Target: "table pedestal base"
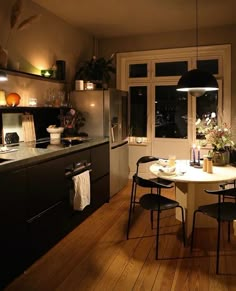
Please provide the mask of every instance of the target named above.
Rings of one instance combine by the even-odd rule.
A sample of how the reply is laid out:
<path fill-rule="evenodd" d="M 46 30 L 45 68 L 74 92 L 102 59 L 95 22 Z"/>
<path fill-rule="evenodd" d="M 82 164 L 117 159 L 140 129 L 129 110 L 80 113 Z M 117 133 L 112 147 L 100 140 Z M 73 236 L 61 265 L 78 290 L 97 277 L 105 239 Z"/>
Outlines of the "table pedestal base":
<path fill-rule="evenodd" d="M 212 190 L 214 189 L 218 189 L 219 185 L 218 183 L 213 183 L 209 184 L 203 183 L 192 183 L 176 182 L 176 199 L 184 209 L 185 216 L 186 230 L 186 234 L 188 238 L 191 234 L 192 228 L 193 215 L 194 211 L 201 205 L 216 203 L 218 198 L 216 195 L 210 195 L 205 193 L 204 189 Z M 199 213 L 196 220 L 196 227 L 216 227 L 217 223 L 215 219 L 206 216 Z M 176 218 L 181 221 L 181 214 L 180 209 L 176 209 Z"/>

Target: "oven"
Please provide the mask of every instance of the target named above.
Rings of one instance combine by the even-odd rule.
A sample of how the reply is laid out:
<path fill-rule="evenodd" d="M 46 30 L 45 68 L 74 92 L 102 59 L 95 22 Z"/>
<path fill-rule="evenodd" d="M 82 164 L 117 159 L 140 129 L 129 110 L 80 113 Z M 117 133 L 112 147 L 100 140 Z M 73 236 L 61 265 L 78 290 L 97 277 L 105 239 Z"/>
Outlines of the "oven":
<path fill-rule="evenodd" d="M 74 189 L 74 184 L 73 177 L 82 173 L 88 170 L 90 173 L 92 170 L 92 163 L 86 160 L 80 160 L 82 161 L 72 163 L 72 164 L 65 168 L 65 174 L 67 185 L 67 192 L 69 195 L 70 208 L 73 212 L 77 212 L 79 211 L 74 211 L 73 207 Z"/>

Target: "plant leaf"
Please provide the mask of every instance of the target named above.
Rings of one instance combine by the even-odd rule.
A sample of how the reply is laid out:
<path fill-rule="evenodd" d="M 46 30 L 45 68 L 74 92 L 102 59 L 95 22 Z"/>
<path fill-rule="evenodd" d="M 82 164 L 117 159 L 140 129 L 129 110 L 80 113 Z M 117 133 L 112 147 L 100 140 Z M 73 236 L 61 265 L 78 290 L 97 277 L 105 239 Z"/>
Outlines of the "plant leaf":
<path fill-rule="evenodd" d="M 10 24 L 11 29 L 13 29 L 15 26 L 19 18 L 22 11 L 22 0 L 16 0 L 16 1 L 12 7 L 11 11 Z"/>
<path fill-rule="evenodd" d="M 17 30 L 21 31 L 22 30 L 23 30 L 29 26 L 33 23 L 34 23 L 40 19 L 41 15 L 42 14 L 38 14 L 31 16 L 23 21 L 18 25 Z"/>

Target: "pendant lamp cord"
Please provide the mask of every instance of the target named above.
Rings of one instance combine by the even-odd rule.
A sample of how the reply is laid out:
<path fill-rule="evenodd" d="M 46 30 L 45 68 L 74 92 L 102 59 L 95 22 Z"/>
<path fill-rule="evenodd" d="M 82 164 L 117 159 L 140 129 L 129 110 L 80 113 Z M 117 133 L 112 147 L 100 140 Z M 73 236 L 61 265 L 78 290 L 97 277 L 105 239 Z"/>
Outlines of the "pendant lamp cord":
<path fill-rule="evenodd" d="M 196 67 L 197 69 L 198 54 L 198 0 L 196 0 Z"/>

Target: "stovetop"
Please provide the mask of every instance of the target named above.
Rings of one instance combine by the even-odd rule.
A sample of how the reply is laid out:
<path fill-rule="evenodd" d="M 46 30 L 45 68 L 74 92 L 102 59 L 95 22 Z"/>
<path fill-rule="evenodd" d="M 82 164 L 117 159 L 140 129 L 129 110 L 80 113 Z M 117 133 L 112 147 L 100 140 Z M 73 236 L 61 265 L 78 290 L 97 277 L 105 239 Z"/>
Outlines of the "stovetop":
<path fill-rule="evenodd" d="M 49 148 L 55 146 L 63 148 L 67 147 L 71 147 L 71 146 L 80 144 L 86 142 L 90 140 L 90 138 L 76 137 L 65 137 L 58 141 L 59 140 L 50 140 L 50 138 L 43 139 L 37 140 L 35 144 L 35 148 Z"/>
<path fill-rule="evenodd" d="M 85 137 L 65 137 L 59 140 L 50 140 L 50 138 L 42 138 L 35 141 L 29 142 L 24 142 L 24 145 L 27 147 L 40 148 L 44 149 L 49 148 L 64 148 L 69 147 L 83 143 L 91 140 L 91 138 Z M 21 144 L 17 143 L 12 143 L 10 144 L 6 144 L 6 146 L 11 147 L 19 146 Z"/>

